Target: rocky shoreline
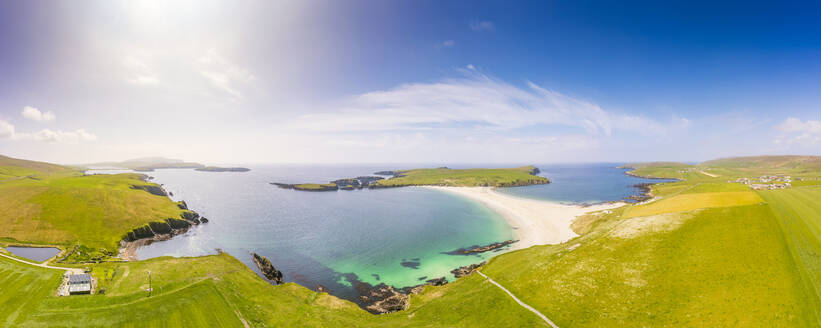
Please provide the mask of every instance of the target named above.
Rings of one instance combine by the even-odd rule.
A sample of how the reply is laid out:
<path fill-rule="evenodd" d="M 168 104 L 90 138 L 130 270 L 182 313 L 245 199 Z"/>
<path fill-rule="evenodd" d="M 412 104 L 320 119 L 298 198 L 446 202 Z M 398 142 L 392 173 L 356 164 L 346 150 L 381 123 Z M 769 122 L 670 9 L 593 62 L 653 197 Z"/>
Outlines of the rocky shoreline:
<path fill-rule="evenodd" d="M 185 201 L 178 201 L 177 205 L 179 209 L 183 210 L 179 218 L 168 218 L 163 221 L 150 222 L 142 226 L 135 228 L 127 233 L 120 242 L 119 257 L 127 261 L 137 261 L 136 252 L 139 247 L 147 246 L 156 241 L 169 240 L 174 236 L 186 233 L 191 227 L 210 222 L 207 218 L 201 216 L 196 212 L 189 209 Z M 168 197 L 168 193 L 160 186 L 150 185 L 146 185 L 140 186 L 134 185 L 130 188 L 144 190 L 154 195 Z M 142 180 L 147 181 L 149 177 L 144 175 Z"/>
<path fill-rule="evenodd" d="M 361 307 L 374 314 L 382 314 L 406 310 L 410 305 L 410 296 L 421 293 L 425 286 L 442 286 L 448 283 L 447 279 L 443 277 L 428 279 L 422 284 L 400 288 L 395 288 L 392 286 L 381 283 L 374 286 L 366 282 L 362 282 L 351 276 L 349 279 L 354 281 L 353 285 L 359 295 L 357 301 Z M 471 274 L 487 263 L 482 261 L 481 263 L 469 265 L 457 268 L 451 271 L 457 279 Z"/>
<path fill-rule="evenodd" d="M 498 249 L 507 246 L 516 242 L 519 240 L 505 240 L 507 241 L 493 243 L 483 246 L 475 245 L 471 247 L 467 248 L 461 248 L 453 251 L 447 252 L 443 252 L 443 254 L 452 255 L 469 255 L 481 253 L 490 251 Z"/>

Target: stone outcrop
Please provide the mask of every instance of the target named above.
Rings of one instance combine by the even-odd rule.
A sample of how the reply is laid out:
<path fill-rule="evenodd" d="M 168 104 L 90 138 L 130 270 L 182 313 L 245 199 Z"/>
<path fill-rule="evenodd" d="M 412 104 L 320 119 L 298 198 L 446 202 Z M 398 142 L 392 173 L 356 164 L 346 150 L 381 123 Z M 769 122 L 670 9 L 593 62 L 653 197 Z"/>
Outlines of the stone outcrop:
<path fill-rule="evenodd" d="M 372 313 L 379 314 L 401 311 L 407 309 L 409 305 L 409 295 L 398 291 L 392 287 L 383 283 L 372 287 L 370 284 L 359 282 L 355 286 L 359 293 L 359 300 L 366 310 Z"/>
<path fill-rule="evenodd" d="M 485 264 L 486 264 L 486 262 L 482 262 L 477 264 L 473 264 L 457 268 L 451 271 L 451 273 L 453 273 L 456 278 L 461 278 L 461 277 L 469 275 Z"/>
<path fill-rule="evenodd" d="M 283 284 L 283 276 L 282 272 L 278 270 L 273 266 L 271 262 L 267 257 L 258 255 L 257 253 L 252 253 L 253 257 L 253 260 L 257 266 L 262 272 L 265 277 L 269 280 L 277 284 Z"/>
<path fill-rule="evenodd" d="M 148 192 L 154 195 L 161 196 L 169 196 L 166 192 L 162 187 L 154 185 L 131 185 L 131 189 L 139 190 L 143 190 Z"/>
<path fill-rule="evenodd" d="M 436 286 L 441 286 L 447 284 L 446 277 L 439 277 L 441 278 L 429 279 L 424 283 L 419 285 L 406 287 L 398 289 L 383 283 L 373 286 L 365 282 L 355 281 L 354 286 L 359 294 L 358 301 L 365 309 L 372 313 L 381 314 L 405 310 L 410 306 L 410 295 L 420 293 L 424 287 L 429 285 Z"/>
<path fill-rule="evenodd" d="M 395 176 L 397 172 L 393 171 L 385 170 L 387 171 L 382 171 L 374 172 L 373 174 L 377 175 L 388 176 Z"/>
<path fill-rule="evenodd" d="M 185 201 L 181 201 L 177 203 L 177 205 L 179 208 L 184 210 L 188 210 L 188 207 L 186 202 Z"/>
<path fill-rule="evenodd" d="M 150 222 L 147 224 L 134 229 L 126 234 L 123 238 L 122 244 L 133 242 L 143 239 L 155 239 L 159 236 L 166 236 L 169 238 L 172 236 L 181 234 L 187 231 L 191 226 L 200 224 L 199 216 L 196 212 L 190 211 L 186 211 L 181 214 L 181 219 L 172 218 L 168 218 L 164 221 L 160 222 Z"/>
<path fill-rule="evenodd" d="M 449 252 L 444 252 L 444 254 L 453 255 L 468 255 L 490 251 L 509 245 L 518 241 L 519 240 L 509 240 L 501 242 L 493 243 L 488 245 L 480 246 L 474 246 L 467 248 L 462 248 Z"/>

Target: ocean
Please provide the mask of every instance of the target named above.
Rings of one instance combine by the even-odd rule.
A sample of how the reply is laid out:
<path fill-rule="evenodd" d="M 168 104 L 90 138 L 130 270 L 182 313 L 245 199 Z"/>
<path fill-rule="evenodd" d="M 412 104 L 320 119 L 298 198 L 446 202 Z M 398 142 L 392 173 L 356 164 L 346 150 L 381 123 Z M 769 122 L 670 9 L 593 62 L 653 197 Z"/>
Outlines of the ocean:
<path fill-rule="evenodd" d="M 445 254 L 456 249 L 514 239 L 514 233 L 502 218 L 482 205 L 453 194 L 419 187 L 325 192 L 306 192 L 278 188 L 270 183 L 328 182 L 335 179 L 369 175 L 376 171 L 441 165 L 402 165 L 317 165 L 313 166 L 275 165 L 250 165 L 250 172 L 203 172 L 187 169 L 162 169 L 147 173 L 172 194 L 172 200 L 185 200 L 189 207 L 211 220 L 182 235 L 140 248 L 137 253 L 140 260 L 162 256 L 197 256 L 216 253 L 218 249 L 229 253 L 259 273 L 251 258 L 252 251 L 267 256 L 284 275 L 285 280 L 314 289 L 320 284 L 338 297 L 355 300 L 357 295 L 354 284 L 358 281 L 376 285 L 384 283 L 398 288 L 420 284 L 426 280 L 441 277 L 453 280 L 450 271 L 458 267 L 481 262 L 506 250 L 469 256 Z M 551 179 L 552 184 L 501 189 L 511 195 L 577 204 L 620 200 L 640 192 L 632 185 L 658 181 L 627 176 L 617 163 L 596 164 L 538 165 L 543 175 Z M 91 173 L 117 173 L 123 171 L 92 171 Z M 450 166 L 456 168 L 477 166 Z"/>

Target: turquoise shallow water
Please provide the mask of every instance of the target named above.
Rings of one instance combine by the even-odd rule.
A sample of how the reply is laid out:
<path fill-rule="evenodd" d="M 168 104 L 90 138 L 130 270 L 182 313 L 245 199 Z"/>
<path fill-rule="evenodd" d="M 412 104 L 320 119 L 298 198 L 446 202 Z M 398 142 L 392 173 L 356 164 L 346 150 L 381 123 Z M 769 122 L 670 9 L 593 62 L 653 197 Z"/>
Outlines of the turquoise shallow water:
<path fill-rule="evenodd" d="M 268 182 L 285 182 L 328 181 L 339 178 L 369 175 L 375 171 L 398 168 L 393 166 L 251 166 L 251 172 L 202 172 L 185 169 L 166 169 L 148 173 L 173 194 L 172 199 L 186 201 L 190 207 L 212 221 L 168 241 L 158 242 L 138 250 L 138 257 L 143 259 L 161 256 L 195 256 L 216 253 L 216 248 L 228 252 L 256 271 L 249 252 L 255 252 L 267 256 L 284 274 L 285 279 L 313 289 L 320 283 L 337 296 L 355 300 L 357 295 L 352 283 L 358 280 L 374 285 L 384 283 L 398 287 L 417 285 L 427 279 L 442 277 L 452 279 L 450 269 L 480 262 L 498 253 L 464 256 L 443 254 L 456 249 L 513 239 L 513 232 L 502 218 L 482 205 L 453 194 L 424 188 L 405 188 L 328 192 L 303 192 L 277 188 Z M 513 195 L 575 203 L 617 200 L 637 191 L 631 185 L 645 180 L 626 176 L 612 165 L 566 166 L 539 166 L 554 181 L 551 185 L 502 189 Z"/>

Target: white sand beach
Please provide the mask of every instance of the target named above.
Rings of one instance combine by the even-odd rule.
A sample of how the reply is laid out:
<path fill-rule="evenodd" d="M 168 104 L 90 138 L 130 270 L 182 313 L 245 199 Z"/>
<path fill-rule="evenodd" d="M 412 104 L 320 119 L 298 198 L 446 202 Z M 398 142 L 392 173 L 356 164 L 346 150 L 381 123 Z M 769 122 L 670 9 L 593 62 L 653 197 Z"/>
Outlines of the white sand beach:
<path fill-rule="evenodd" d="M 454 193 L 479 202 L 501 215 L 513 229 L 519 242 L 513 244 L 513 249 L 524 249 L 535 245 L 558 244 L 578 236 L 571 228 L 571 224 L 576 217 L 583 214 L 596 211 L 616 208 L 626 204 L 622 202 L 601 204 L 589 206 L 567 205 L 547 201 L 524 198 L 503 194 L 490 187 L 446 187 L 428 186 L 428 188 Z"/>

